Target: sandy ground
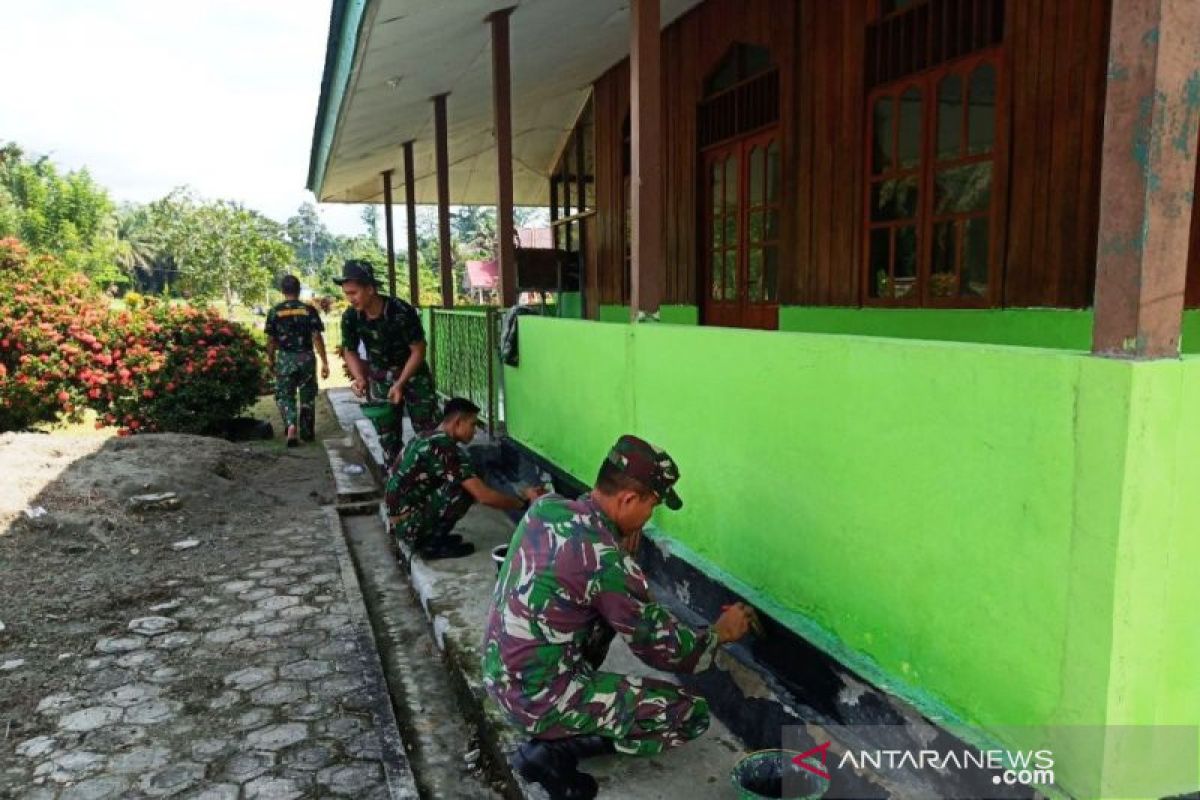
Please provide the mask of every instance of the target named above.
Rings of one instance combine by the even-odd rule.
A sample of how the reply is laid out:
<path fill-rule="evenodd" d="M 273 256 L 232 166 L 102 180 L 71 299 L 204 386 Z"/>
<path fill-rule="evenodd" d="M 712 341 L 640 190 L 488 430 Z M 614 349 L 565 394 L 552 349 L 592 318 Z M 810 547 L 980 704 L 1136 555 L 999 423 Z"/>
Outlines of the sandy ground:
<path fill-rule="evenodd" d="M 88 658 L 97 636 L 121 635 L 130 609 L 154 604 L 166 581 L 237 569 L 258 536 L 285 523 L 291 513 L 308 513 L 332 500 L 324 453 L 318 443 L 288 451 L 278 442 L 233 443 L 211 438 L 166 434 L 117 439 L 85 435 L 2 434 L 0 438 L 0 629 L 0 742 L 18 737 L 38 724 L 33 709 L 39 699 L 62 689 L 73 672 L 65 662 Z M 129 508 L 129 497 L 154 492 L 177 492 L 181 505 L 175 510 L 138 512 Z M 318 440 L 336 429 L 320 402 Z M 199 546 L 177 551 L 172 544 L 197 539 Z M 40 506 L 46 515 L 30 520 L 25 511 Z"/>

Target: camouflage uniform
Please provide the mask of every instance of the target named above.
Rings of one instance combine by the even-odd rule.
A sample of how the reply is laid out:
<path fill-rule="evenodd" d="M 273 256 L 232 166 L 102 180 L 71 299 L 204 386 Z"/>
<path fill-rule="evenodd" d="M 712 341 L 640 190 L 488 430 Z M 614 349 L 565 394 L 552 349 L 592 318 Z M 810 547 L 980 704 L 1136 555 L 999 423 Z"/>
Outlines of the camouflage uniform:
<path fill-rule="evenodd" d="M 285 428 L 296 425 L 301 438 L 313 439 L 315 431 L 315 404 L 318 388 L 315 356 L 313 350 L 313 335 L 323 332 L 324 327 L 316 308 L 296 300 L 285 300 L 269 310 L 265 326 L 265 334 L 276 341 L 277 347 L 275 366 L 275 396 Z"/>
<path fill-rule="evenodd" d="M 574 501 L 550 494 L 535 503 L 515 531 L 495 589 L 484 642 L 483 669 L 485 688 L 512 721 L 540 740 L 597 734 L 613 739 L 617 752 L 649 756 L 702 735 L 710 723 L 707 703 L 670 682 L 598 671 L 614 633 L 621 635 L 640 659 L 656 669 L 685 673 L 702 671 L 711 665 L 719 641 L 714 631 L 688 627 L 651 599 L 645 577 L 637 564 L 618 547 L 619 530 L 588 494 Z M 674 508 L 681 504 L 669 483 L 654 490 Z M 620 442 L 608 458 L 619 465 L 624 457 Z"/>
<path fill-rule="evenodd" d="M 387 482 L 385 499 L 389 516 L 401 518 L 393 525 L 393 533 L 399 538 L 418 548 L 439 534 L 448 533 L 469 508 L 474 499 L 463 487 L 463 482 L 478 475 L 475 468 L 459 443 L 443 430 L 435 429 L 417 435 L 406 445 Z"/>
<path fill-rule="evenodd" d="M 368 319 L 352 307 L 342 315 L 341 326 L 342 347 L 355 350 L 361 341 L 365 347 L 369 364 L 369 386 L 372 397 L 383 401 L 411 355 L 410 345 L 424 342 L 425 338 L 419 316 L 414 308 L 402 300 L 384 296 L 384 311 L 377 319 Z M 395 423 L 393 429 L 381 431 L 381 442 L 389 468 L 400 454 L 402 445 L 402 413 L 406 405 L 415 432 L 431 431 L 438 425 L 437 404 L 432 375 L 427 363 L 423 363 L 405 385 L 402 402 L 394 405 Z"/>

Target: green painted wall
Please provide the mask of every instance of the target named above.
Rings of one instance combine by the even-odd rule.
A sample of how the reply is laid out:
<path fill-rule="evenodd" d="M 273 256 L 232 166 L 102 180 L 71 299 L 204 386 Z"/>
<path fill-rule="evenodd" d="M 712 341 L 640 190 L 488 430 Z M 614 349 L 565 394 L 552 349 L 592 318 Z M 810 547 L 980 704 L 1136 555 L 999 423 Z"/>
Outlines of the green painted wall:
<path fill-rule="evenodd" d="M 563 292 L 559 294 L 557 303 L 558 311 L 558 316 L 563 318 L 578 319 L 583 318 L 582 294 L 578 292 Z"/>
<path fill-rule="evenodd" d="M 1200 684 L 1190 678 L 1200 655 L 1193 610 L 1199 607 L 1200 521 L 1200 359 L 1137 365 L 1053 350 L 659 325 L 619 326 L 523 318 L 521 368 L 506 371 L 509 433 L 584 480 L 590 480 L 611 441 L 632 430 L 666 447 L 681 465 L 684 510 L 655 520 L 681 553 L 877 683 L 907 698 L 936 718 L 995 726 L 1200 719 Z"/>
<path fill-rule="evenodd" d="M 1091 345 L 1092 315 L 1090 311 L 1051 309 L 903 309 L 812 307 L 781 307 L 779 323 L 781 331 L 844 334 L 1029 346 L 1088 351 Z"/>
<path fill-rule="evenodd" d="M 660 319 L 662 323 L 681 325 L 690 325 L 694 326 L 699 324 L 699 311 L 698 307 L 690 305 L 665 305 L 660 308 Z"/>
<path fill-rule="evenodd" d="M 598 321 L 602 322 L 617 323 L 629 323 L 631 319 L 629 306 L 613 305 L 600 305 L 598 308 Z"/>
<path fill-rule="evenodd" d="M 1090 351 L 1091 345 L 1093 315 L 1091 310 L 1047 309 L 901 309 L 785 306 L 779 309 L 779 328 L 783 331 L 840 334 L 1025 346 L 1082 351 Z M 1185 311 L 1183 323 L 1183 352 L 1200 354 L 1200 310 Z"/>
<path fill-rule="evenodd" d="M 1184 353 L 1191 354 L 1200 354 L 1200 309 L 1191 309 L 1184 312 L 1182 328 L 1182 335 L 1181 348 Z"/>
<path fill-rule="evenodd" d="M 687 305 L 665 305 L 660 308 L 660 321 L 667 324 L 684 325 L 699 325 L 699 312 L 697 306 Z M 602 322 L 625 323 L 630 323 L 630 306 L 602 305 L 598 309 L 598 320 Z"/>

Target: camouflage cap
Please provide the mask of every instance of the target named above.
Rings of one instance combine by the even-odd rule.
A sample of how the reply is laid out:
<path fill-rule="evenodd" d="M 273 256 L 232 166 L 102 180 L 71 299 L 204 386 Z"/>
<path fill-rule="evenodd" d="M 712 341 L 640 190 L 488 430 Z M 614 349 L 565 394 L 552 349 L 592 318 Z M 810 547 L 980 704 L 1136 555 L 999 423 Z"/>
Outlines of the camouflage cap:
<path fill-rule="evenodd" d="M 622 435 L 607 456 L 607 460 L 617 466 L 623 473 L 637 481 L 658 495 L 667 507 L 676 511 L 682 507 L 682 501 L 673 486 L 679 478 L 679 470 L 673 459 L 663 450 L 637 437 L 630 435 Z"/>
<path fill-rule="evenodd" d="M 346 282 L 352 282 L 365 285 L 376 285 L 373 268 L 368 261 L 360 259 L 349 259 L 344 264 L 342 277 L 333 279 L 334 283 L 340 285 Z"/>

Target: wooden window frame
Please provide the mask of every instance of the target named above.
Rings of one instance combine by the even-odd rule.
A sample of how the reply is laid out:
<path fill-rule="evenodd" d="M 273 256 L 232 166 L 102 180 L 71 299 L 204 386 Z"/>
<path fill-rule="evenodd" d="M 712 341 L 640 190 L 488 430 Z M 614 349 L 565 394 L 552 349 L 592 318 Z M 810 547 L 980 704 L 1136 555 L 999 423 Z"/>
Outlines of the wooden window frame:
<path fill-rule="evenodd" d="M 1009 163 L 1008 133 L 1009 123 L 1007 66 L 1003 46 L 995 46 L 874 88 L 868 94 L 866 101 L 866 132 L 864 154 L 862 261 L 860 268 L 860 301 L 863 306 L 878 307 L 963 308 L 991 308 L 1001 305 L 1004 275 L 1003 252 L 1007 229 L 1007 174 Z M 922 92 L 920 159 L 916 169 L 918 201 L 914 222 L 917 236 L 917 260 L 916 291 L 903 298 L 871 296 L 872 275 L 870 242 L 872 231 L 886 226 L 893 230 L 889 274 L 894 279 L 894 229 L 907 226 L 901 222 L 871 223 L 872 189 L 875 184 L 914 171 L 895 169 L 876 176 L 873 171 L 874 111 L 876 101 L 882 97 L 899 97 L 913 85 Z M 932 264 L 932 240 L 935 223 L 935 183 L 939 168 L 989 162 L 993 165 L 988 212 L 964 212 L 936 215 L 936 222 L 983 217 L 989 221 L 987 293 L 981 297 L 961 296 L 961 281 L 963 277 L 962 244 L 956 246 L 956 264 L 960 285 L 960 294 L 949 297 L 934 297 L 930 291 Z M 977 67 L 986 63 L 995 69 L 995 128 L 991 153 L 984 155 L 965 155 L 940 161 L 937 157 L 937 90 L 942 79 L 954 73 L 963 77 L 964 91 L 962 137 L 968 137 L 969 98 L 966 94 L 970 76 Z M 893 155 L 898 159 L 899 121 L 898 104 L 894 122 Z"/>

